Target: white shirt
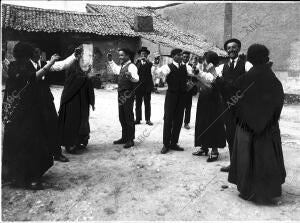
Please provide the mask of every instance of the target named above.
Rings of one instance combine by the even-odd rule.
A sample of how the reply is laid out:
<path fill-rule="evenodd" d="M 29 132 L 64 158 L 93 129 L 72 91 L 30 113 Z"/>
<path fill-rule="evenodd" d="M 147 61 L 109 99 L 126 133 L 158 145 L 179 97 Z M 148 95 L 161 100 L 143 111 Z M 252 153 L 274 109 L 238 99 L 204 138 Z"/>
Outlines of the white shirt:
<path fill-rule="evenodd" d="M 237 58 L 233 59 L 230 58 L 230 63 L 234 62 L 234 68 L 235 68 L 238 60 L 238 56 Z"/>
<path fill-rule="evenodd" d="M 203 82 L 201 83 L 207 86 L 211 86 L 211 84 L 215 79 L 216 78 L 212 73 L 208 72 L 200 71 L 199 74 L 199 78 L 200 82 Z"/>
<path fill-rule="evenodd" d="M 223 68 L 224 68 L 224 64 L 219 65 L 216 69 L 216 71 L 219 76 L 222 76 Z M 246 61 L 245 66 L 245 71 L 247 72 L 254 66 L 248 61 Z M 234 59 L 234 68 L 235 68 L 238 60 L 238 57 Z M 230 59 L 230 64 L 233 60 L 231 59 Z"/>
<path fill-rule="evenodd" d="M 168 64 L 166 64 L 160 67 L 158 67 L 154 65 L 152 70 L 152 75 L 158 76 L 162 78 L 165 83 L 166 78 L 169 74 L 171 71 Z M 179 68 L 179 64 L 177 62 L 173 61 L 172 63 L 178 68 Z"/>
<path fill-rule="evenodd" d="M 185 64 L 187 69 L 187 72 L 189 76 L 194 76 L 195 75 L 193 71 L 193 67 L 189 64 Z M 199 72 L 202 70 L 201 64 L 199 63 L 197 63 L 196 68 Z"/>
<path fill-rule="evenodd" d="M 74 61 L 75 59 L 76 61 L 76 58 L 74 54 L 72 54 L 72 55 L 68 57 L 64 60 L 60 61 L 56 61 L 50 68 L 49 70 L 52 71 L 60 71 L 65 70 L 70 67 L 70 66 Z M 33 65 L 37 71 L 38 64 L 40 67 L 41 69 L 41 60 L 38 61 L 38 63 L 36 63 L 32 60 L 30 60 Z M 49 61 L 46 62 L 49 63 Z"/>
<path fill-rule="evenodd" d="M 139 81 L 138 70 L 136 66 L 129 60 L 130 61 L 128 61 L 124 64 L 122 65 L 125 66 L 130 63 L 130 65 L 128 67 L 128 71 L 131 75 L 132 76 L 131 81 L 133 82 L 137 82 Z M 119 75 L 122 67 L 123 66 L 117 65 L 113 60 L 108 62 L 114 74 Z"/>
<path fill-rule="evenodd" d="M 201 83 L 207 86 L 210 87 L 212 82 L 217 78 L 215 77 L 220 77 L 222 76 L 222 72 L 223 66 L 220 65 L 220 66 L 215 67 L 216 74 L 215 74 L 208 72 L 207 72 L 200 70 L 199 74 L 199 78 L 200 82 L 203 82 Z"/>

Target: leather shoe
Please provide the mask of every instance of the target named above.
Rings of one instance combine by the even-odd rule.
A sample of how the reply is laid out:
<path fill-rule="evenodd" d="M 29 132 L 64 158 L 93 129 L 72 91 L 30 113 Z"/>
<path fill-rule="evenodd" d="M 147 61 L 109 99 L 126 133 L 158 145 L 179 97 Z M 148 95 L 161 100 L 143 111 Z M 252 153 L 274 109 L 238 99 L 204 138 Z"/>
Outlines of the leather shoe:
<path fill-rule="evenodd" d="M 223 167 L 219 170 L 222 172 L 229 172 L 230 168 L 230 165 L 226 167 Z"/>
<path fill-rule="evenodd" d="M 211 152 L 209 158 L 208 156 L 207 162 L 213 162 L 218 160 L 219 154 L 218 152 L 212 153 L 214 152 Z"/>
<path fill-rule="evenodd" d="M 153 124 L 149 119 L 147 122 L 146 120 L 146 124 L 150 126 L 154 125 Z"/>
<path fill-rule="evenodd" d="M 192 155 L 199 156 L 203 156 L 203 155 L 207 156 L 209 151 L 207 148 L 202 148 L 197 151 L 192 153 Z"/>
<path fill-rule="evenodd" d="M 137 120 L 133 123 L 136 125 L 141 124 L 139 120 Z"/>
<path fill-rule="evenodd" d="M 131 141 L 127 141 L 125 145 L 124 144 L 123 148 L 127 149 L 134 146 L 134 144 L 133 140 L 129 140 Z"/>
<path fill-rule="evenodd" d="M 166 154 L 169 150 L 169 148 L 168 147 L 164 145 L 161 151 L 161 154 Z"/>
<path fill-rule="evenodd" d="M 54 160 L 56 161 L 63 162 L 69 162 L 69 159 L 63 155 L 62 154 L 54 156 Z"/>
<path fill-rule="evenodd" d="M 189 124 L 186 124 L 185 123 L 184 128 L 189 130 L 190 128 Z"/>
<path fill-rule="evenodd" d="M 44 189 L 41 183 L 42 182 L 36 181 L 32 181 L 34 182 L 30 182 L 28 185 L 28 189 L 35 190 L 43 190 Z"/>
<path fill-rule="evenodd" d="M 114 141 L 113 144 L 125 144 L 127 141 L 126 140 L 121 138 L 121 139 Z"/>
<path fill-rule="evenodd" d="M 171 146 L 170 148 L 171 150 L 180 151 L 184 151 L 184 149 L 176 144 L 176 145 Z"/>

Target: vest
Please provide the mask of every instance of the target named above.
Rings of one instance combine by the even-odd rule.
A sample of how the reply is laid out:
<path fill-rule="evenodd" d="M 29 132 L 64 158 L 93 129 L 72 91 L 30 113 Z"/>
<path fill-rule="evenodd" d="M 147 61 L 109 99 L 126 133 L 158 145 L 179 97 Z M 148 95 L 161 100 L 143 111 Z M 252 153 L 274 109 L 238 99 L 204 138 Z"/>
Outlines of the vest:
<path fill-rule="evenodd" d="M 136 63 L 137 69 L 138 67 L 139 83 L 138 81 L 139 86 L 137 90 L 144 91 L 152 91 L 154 87 L 151 70 L 152 66 L 152 63 L 150 62 L 146 62 L 143 66 L 140 60 Z"/>
<path fill-rule="evenodd" d="M 173 63 L 168 65 L 170 69 L 170 73 L 168 75 L 166 79 L 166 81 L 168 85 L 168 91 L 171 92 L 186 92 L 187 90 L 187 73 L 186 66 L 180 66 L 178 69 Z"/>
<path fill-rule="evenodd" d="M 121 68 L 120 72 L 118 76 L 118 91 L 132 90 L 133 89 L 133 85 L 132 81 L 128 79 L 125 75 L 126 72 L 128 72 L 128 68 L 131 63 L 128 63 L 128 64 Z"/>
<path fill-rule="evenodd" d="M 223 68 L 222 75 L 225 81 L 225 86 L 223 90 L 223 94 L 225 101 L 229 99 L 231 96 L 235 94 L 235 90 L 232 85 L 233 83 L 237 78 L 245 73 L 245 61 L 244 61 L 239 58 L 235 67 L 232 72 L 232 69 L 231 71 L 228 63 L 225 63 Z"/>
<path fill-rule="evenodd" d="M 245 61 L 244 61 L 239 58 L 237 61 L 237 63 L 233 71 L 231 71 L 228 63 L 225 63 L 223 69 L 222 75 L 223 75 L 225 81 L 229 83 L 231 83 L 236 80 L 239 76 L 245 73 Z"/>

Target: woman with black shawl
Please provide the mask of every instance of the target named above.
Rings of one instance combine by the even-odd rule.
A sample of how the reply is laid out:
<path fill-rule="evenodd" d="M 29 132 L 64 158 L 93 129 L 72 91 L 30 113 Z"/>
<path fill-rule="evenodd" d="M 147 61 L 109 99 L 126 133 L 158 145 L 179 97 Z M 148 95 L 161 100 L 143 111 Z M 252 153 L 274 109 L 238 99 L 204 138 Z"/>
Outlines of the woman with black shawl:
<path fill-rule="evenodd" d="M 80 59 L 75 61 L 67 71 L 66 74 L 66 79 L 64 87 L 61 98 L 59 113 L 59 117 L 58 124 L 59 128 L 60 142 L 62 146 L 65 146 L 67 152 L 75 154 L 81 153 L 86 147 L 88 143 L 90 130 L 89 119 L 89 106 L 91 105 L 94 111 L 95 98 L 94 94 L 94 90 L 91 79 L 88 77 L 91 67 L 86 71 L 83 71 L 80 65 L 83 59 Z"/>
<path fill-rule="evenodd" d="M 265 46 L 258 44 L 254 44 L 248 48 L 247 57 L 248 61 L 252 63 L 253 67 L 236 81 L 236 86 L 239 86 L 237 93 L 241 96 L 237 104 L 236 109 L 237 124 L 232 157 L 228 180 L 232 183 L 236 184 L 242 198 L 248 200 L 259 202 L 271 201 L 272 198 L 281 196 L 281 186 L 285 181 L 286 174 L 283 157 L 279 124 L 279 120 L 284 100 L 284 94 L 282 85 L 275 75 L 268 63 L 269 59 L 269 51 Z"/>
<path fill-rule="evenodd" d="M 205 72 L 201 71 L 200 72 L 198 77 L 199 81 L 199 90 L 200 88 L 197 106 L 196 120 L 195 127 L 195 139 L 194 143 L 195 147 L 200 146 L 201 148 L 192 154 L 197 156 L 208 155 L 209 148 L 212 148 L 209 158 L 208 157 L 207 162 L 212 162 L 217 160 L 219 155 L 218 148 L 224 148 L 226 145 L 224 124 L 223 120 L 221 116 L 222 112 L 222 106 L 220 93 L 218 89 L 215 84 L 215 82 L 218 77 L 215 69 L 219 62 L 219 57 L 215 52 L 209 51 L 204 54 L 204 62 Z"/>
<path fill-rule="evenodd" d="M 25 186 L 31 189 L 42 189 L 42 185 L 40 179 L 45 172 L 53 165 L 53 159 L 52 154 L 46 143 L 46 131 L 45 121 L 42 113 L 41 94 L 38 85 L 38 80 L 42 78 L 59 57 L 57 55 L 53 55 L 48 63 L 41 69 L 37 72 L 30 61 L 33 52 L 33 48 L 29 44 L 20 42 L 14 47 L 13 54 L 16 60 L 9 64 L 8 75 L 3 102 L 2 120 L 4 125 L 3 150 L 3 166 L 6 171 L 7 176 L 14 181 L 19 186 Z"/>

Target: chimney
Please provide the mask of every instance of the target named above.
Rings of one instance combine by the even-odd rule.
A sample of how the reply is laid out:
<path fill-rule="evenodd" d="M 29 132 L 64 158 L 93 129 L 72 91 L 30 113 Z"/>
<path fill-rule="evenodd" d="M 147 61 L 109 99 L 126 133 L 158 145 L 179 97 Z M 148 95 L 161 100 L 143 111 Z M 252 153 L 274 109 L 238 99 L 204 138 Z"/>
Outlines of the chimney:
<path fill-rule="evenodd" d="M 139 32 L 152 32 L 154 31 L 153 26 L 153 17 L 151 16 L 135 16 L 134 21 L 134 31 Z"/>
<path fill-rule="evenodd" d="M 224 38 L 223 40 L 224 42 L 229 39 L 232 38 L 232 3 L 225 3 L 225 8 L 224 25 Z"/>

